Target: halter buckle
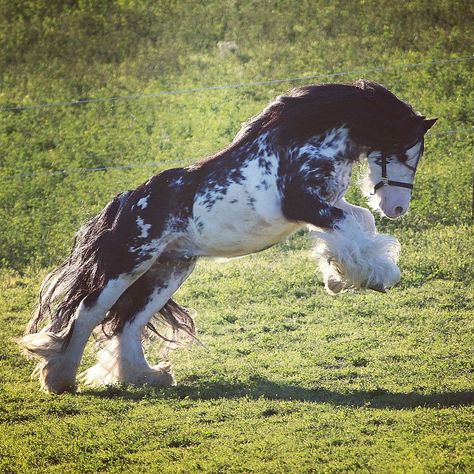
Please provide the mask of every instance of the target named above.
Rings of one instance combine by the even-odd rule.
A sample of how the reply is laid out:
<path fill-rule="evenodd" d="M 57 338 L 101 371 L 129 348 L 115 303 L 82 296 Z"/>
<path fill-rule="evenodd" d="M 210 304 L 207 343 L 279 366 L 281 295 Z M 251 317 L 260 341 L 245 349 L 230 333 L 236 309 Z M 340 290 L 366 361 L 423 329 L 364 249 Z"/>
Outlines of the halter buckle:
<path fill-rule="evenodd" d="M 381 181 L 385 186 L 389 184 L 389 180 L 388 177 L 383 177 L 382 176 Z"/>

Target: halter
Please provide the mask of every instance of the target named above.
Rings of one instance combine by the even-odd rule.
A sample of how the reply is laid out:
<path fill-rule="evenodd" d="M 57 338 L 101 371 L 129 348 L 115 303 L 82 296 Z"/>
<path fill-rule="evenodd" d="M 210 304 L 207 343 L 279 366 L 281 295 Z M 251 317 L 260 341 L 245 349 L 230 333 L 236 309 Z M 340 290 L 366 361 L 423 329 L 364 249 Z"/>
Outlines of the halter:
<path fill-rule="evenodd" d="M 395 181 L 389 179 L 387 173 L 387 153 L 382 153 L 380 165 L 381 167 L 381 179 L 374 187 L 372 195 L 374 195 L 378 189 L 382 187 L 387 185 L 411 189 L 414 187 L 412 183 L 406 183 Z M 423 153 L 424 145 L 423 147 L 423 141 L 421 147 L 415 166 L 412 166 L 400 161 L 400 163 L 415 173 L 420 159 Z M 404 153 L 413 146 L 413 145 L 404 150 Z"/>

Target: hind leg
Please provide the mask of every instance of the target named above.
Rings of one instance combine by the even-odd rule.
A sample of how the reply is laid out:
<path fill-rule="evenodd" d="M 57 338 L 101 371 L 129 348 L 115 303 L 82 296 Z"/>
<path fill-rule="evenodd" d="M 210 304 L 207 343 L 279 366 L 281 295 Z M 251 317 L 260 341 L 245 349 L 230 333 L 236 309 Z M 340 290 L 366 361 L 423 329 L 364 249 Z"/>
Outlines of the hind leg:
<path fill-rule="evenodd" d="M 145 328 L 155 314 L 159 312 L 193 270 L 195 266 L 195 258 L 187 260 L 176 260 L 165 262 L 157 262 L 132 286 L 125 292 L 111 311 L 117 319 L 127 319 L 119 332 L 106 339 L 102 342 L 102 347 L 98 353 L 98 363 L 83 373 L 81 379 L 86 385 L 95 386 L 117 383 L 129 383 L 135 385 L 143 385 L 168 386 L 175 383 L 169 366 L 150 366 L 145 357 L 142 345 L 142 338 Z"/>
<path fill-rule="evenodd" d="M 151 266 L 153 258 L 136 267 L 131 273 L 121 275 L 114 279 L 109 280 L 98 293 L 89 295 L 79 305 L 74 316 L 72 324 L 63 334 L 57 334 L 50 331 L 46 328 L 39 333 L 27 335 L 20 342 L 29 353 L 41 358 L 42 360 L 33 372 L 33 376 L 38 376 L 43 389 L 50 392 L 57 393 L 68 391 L 74 391 L 76 387 L 76 374 L 85 346 L 92 331 L 104 318 L 107 312 L 119 298 L 125 290 Z"/>

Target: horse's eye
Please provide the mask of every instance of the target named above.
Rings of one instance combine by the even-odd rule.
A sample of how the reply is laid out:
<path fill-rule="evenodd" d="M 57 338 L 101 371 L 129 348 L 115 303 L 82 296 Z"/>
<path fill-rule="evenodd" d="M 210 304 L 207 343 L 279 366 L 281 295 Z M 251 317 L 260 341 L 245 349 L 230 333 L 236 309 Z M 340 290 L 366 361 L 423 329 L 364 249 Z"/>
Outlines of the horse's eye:
<path fill-rule="evenodd" d="M 408 159 L 408 157 L 406 153 L 402 153 L 398 155 L 397 156 L 398 160 L 403 163 L 407 161 Z"/>

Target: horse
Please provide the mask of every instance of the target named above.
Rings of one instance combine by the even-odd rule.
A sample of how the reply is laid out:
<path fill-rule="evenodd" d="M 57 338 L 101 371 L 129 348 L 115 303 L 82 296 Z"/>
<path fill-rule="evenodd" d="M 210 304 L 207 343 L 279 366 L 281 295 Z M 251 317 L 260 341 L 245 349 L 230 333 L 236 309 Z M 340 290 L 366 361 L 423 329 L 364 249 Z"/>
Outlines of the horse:
<path fill-rule="evenodd" d="M 33 375 L 38 377 L 44 390 L 55 393 L 77 390 L 76 373 L 89 337 L 102 327 L 103 335 L 97 363 L 82 374 L 82 381 L 91 386 L 123 383 L 136 385 L 167 386 L 175 384 L 172 367 L 164 362 L 152 367 L 146 359 L 142 343 L 146 329 L 157 330 L 152 321 L 155 317 L 174 331 L 195 337 L 195 325 L 190 312 L 171 298 L 191 273 L 200 257 L 239 257 L 269 248 L 304 227 L 310 227 L 317 242 L 315 252 L 327 291 L 334 294 L 353 289 L 367 288 L 384 292 L 400 280 L 397 262 L 400 246 L 396 238 L 377 233 L 373 215 L 368 209 L 350 204 L 344 199 L 355 163 L 364 160 L 368 165 L 363 189 L 372 207 L 388 218 L 397 219 L 407 212 L 418 163 L 423 154 L 425 134 L 438 119 L 427 119 L 379 83 L 361 79 L 353 83 L 308 85 L 296 88 L 272 101 L 262 112 L 245 123 L 229 145 L 217 153 L 190 166 L 170 169 L 153 176 L 135 189 L 120 193 L 97 215 L 82 226 L 77 233 L 69 257 L 45 279 L 40 291 L 38 305 L 21 342 L 26 353 L 40 359 Z"/>

